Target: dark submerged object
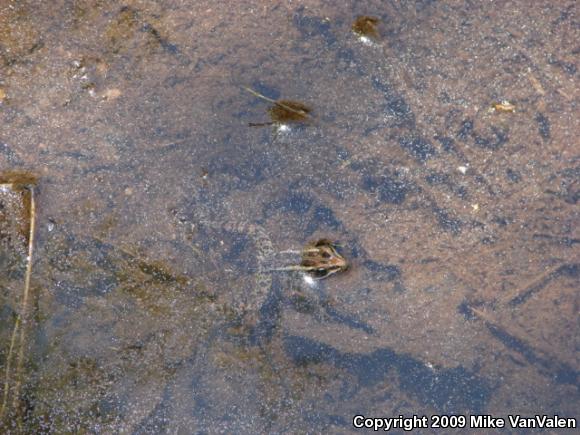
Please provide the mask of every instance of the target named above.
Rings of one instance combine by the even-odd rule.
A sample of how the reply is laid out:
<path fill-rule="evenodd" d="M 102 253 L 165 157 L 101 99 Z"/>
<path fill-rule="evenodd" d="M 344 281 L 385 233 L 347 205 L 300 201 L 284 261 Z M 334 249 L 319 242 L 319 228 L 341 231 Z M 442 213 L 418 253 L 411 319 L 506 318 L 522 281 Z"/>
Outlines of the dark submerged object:
<path fill-rule="evenodd" d="M 275 102 L 273 106 L 268 109 L 271 121 L 262 123 L 249 123 L 249 126 L 258 127 L 263 126 L 284 124 L 287 123 L 298 123 L 307 121 L 311 110 L 308 106 L 300 102 L 289 100 L 280 100 Z"/>
<path fill-rule="evenodd" d="M 380 22 L 379 18 L 370 16 L 358 16 L 355 20 L 351 27 L 352 31 L 358 35 L 373 38 L 378 38 L 379 34 L 377 28 L 378 23 Z"/>
<path fill-rule="evenodd" d="M 311 109 L 306 105 L 300 102 L 291 100 L 274 100 L 263 95 L 247 87 L 243 88 L 259 98 L 274 104 L 268 110 L 271 120 L 270 122 L 260 123 L 249 123 L 249 126 L 265 126 L 269 125 L 289 123 L 304 122 L 308 120 Z"/>
<path fill-rule="evenodd" d="M 273 122 L 279 123 L 294 122 L 303 122 L 307 119 L 311 110 L 308 106 L 300 102 L 289 100 L 278 100 L 273 106 L 268 109 L 268 111 Z"/>

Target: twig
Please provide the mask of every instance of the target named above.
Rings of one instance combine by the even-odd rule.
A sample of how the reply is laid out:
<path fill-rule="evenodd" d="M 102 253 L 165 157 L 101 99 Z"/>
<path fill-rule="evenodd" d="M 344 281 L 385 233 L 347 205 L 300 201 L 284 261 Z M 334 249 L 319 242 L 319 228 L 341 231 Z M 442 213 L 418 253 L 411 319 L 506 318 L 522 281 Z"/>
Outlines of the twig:
<path fill-rule="evenodd" d="M 285 104 L 267 97 L 255 91 L 248 87 L 242 86 L 242 88 L 251 93 L 257 97 L 265 100 L 292 112 L 304 117 L 308 117 L 309 115 L 304 111 L 295 109 Z"/>
<path fill-rule="evenodd" d="M 267 97 L 259 93 L 248 87 L 242 86 L 243 89 L 251 93 L 255 96 L 264 100 L 270 102 L 274 104 L 279 104 L 277 101 Z M 288 109 L 291 110 L 293 109 Z"/>
<path fill-rule="evenodd" d="M 30 291 L 30 284 L 32 272 L 32 264 L 34 245 L 35 223 L 35 206 L 34 187 L 30 186 L 30 223 L 27 265 L 25 279 L 25 283 L 24 292 L 21 310 L 22 321 L 23 325 L 20 331 L 20 346 L 17 363 L 16 374 L 16 384 L 14 400 L 14 404 L 16 405 L 21 384 L 21 374 L 24 357 L 24 346 L 26 334 L 26 328 L 28 320 L 28 302 Z"/>
<path fill-rule="evenodd" d="M 248 123 L 248 126 L 253 127 L 261 127 L 270 126 L 274 124 L 274 122 L 264 122 L 260 123 Z"/>
<path fill-rule="evenodd" d="M 20 312 L 16 319 L 11 339 L 9 351 L 6 361 L 5 380 L 4 387 L 3 402 L 0 411 L 0 419 L 4 416 L 5 409 L 8 401 L 11 365 L 13 351 L 16 343 L 16 337 L 20 332 L 19 341 L 19 349 L 16 364 L 16 383 L 13 390 L 13 406 L 16 406 L 19 398 L 19 393 L 21 385 L 21 374 L 24 357 L 24 345 L 26 333 L 26 325 L 28 318 L 28 303 L 30 291 L 30 285 L 32 270 L 35 224 L 35 207 L 34 186 L 29 186 L 30 196 L 30 219 L 28 243 L 28 250 L 27 263 L 24 288 Z"/>

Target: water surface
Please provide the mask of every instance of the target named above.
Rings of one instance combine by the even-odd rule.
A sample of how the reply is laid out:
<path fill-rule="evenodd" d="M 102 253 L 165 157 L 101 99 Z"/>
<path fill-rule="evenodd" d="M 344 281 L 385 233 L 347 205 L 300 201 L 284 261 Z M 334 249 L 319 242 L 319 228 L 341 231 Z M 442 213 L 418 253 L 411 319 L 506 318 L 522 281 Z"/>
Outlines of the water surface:
<path fill-rule="evenodd" d="M 27 334 L 17 345 L 24 357 L 22 371 L 15 370 L 10 346 L 14 326 L 22 307 L 27 240 L 16 243 L 1 232 L 1 365 L 6 393 L 3 428 L 14 433 L 238 433 L 353 432 L 352 419 L 357 414 L 379 417 L 442 414 L 555 414 L 573 418 L 578 408 L 578 163 L 577 8 L 572 0 L 484 4 L 455 2 L 288 2 L 130 1 L 123 4 L 107 0 L 70 2 L 4 2 L 0 7 L 0 169 L 27 171 L 36 176 L 37 225 Z M 286 262 L 279 252 L 298 248 L 321 236 L 337 241 L 351 268 L 309 287 L 299 274 L 278 272 L 256 280 L 259 269 Z M 309 122 L 284 131 L 247 125 L 267 121 L 270 104 L 246 91 L 246 86 L 268 98 L 297 100 L 313 108 Z M 379 17 L 379 39 L 365 44 L 349 28 L 359 14 Z M 516 105 L 515 113 L 490 110 L 503 99 Z M 9 226 L 8 212 L 3 212 L 0 230 Z"/>

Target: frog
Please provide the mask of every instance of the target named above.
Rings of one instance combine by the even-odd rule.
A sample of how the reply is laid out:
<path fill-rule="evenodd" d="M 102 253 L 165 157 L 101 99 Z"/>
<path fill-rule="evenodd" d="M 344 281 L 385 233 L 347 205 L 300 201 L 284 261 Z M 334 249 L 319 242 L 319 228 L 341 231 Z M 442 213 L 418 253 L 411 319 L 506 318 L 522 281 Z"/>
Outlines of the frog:
<path fill-rule="evenodd" d="M 321 238 L 307 244 L 301 251 L 301 262 L 297 265 L 292 265 L 276 268 L 270 270 L 277 271 L 301 271 L 313 279 L 318 280 L 326 278 L 336 273 L 346 271 L 349 266 L 347 261 L 337 250 L 337 244 L 326 238 Z M 290 253 L 294 253 L 297 251 L 283 251 Z"/>

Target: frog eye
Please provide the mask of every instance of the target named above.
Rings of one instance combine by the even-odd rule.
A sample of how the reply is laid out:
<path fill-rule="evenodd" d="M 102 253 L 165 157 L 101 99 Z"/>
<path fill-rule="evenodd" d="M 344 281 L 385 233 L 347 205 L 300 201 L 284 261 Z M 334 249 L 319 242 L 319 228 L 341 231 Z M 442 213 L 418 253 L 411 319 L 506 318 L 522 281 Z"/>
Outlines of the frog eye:
<path fill-rule="evenodd" d="M 311 272 L 312 276 L 316 279 L 321 279 L 325 277 L 329 274 L 329 270 L 325 268 L 320 268 L 316 269 Z"/>
<path fill-rule="evenodd" d="M 331 254 L 325 250 L 323 250 L 321 256 L 326 259 L 331 258 Z"/>

